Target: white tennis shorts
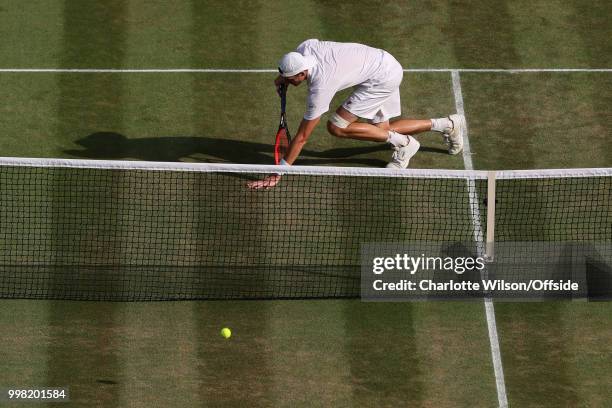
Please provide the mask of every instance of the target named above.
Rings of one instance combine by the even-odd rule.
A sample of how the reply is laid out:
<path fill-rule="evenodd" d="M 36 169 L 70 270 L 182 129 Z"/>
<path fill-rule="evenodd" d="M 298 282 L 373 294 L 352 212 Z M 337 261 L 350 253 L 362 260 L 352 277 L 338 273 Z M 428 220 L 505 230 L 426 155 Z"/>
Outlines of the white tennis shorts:
<path fill-rule="evenodd" d="M 399 88 L 403 78 L 403 70 L 399 62 L 390 54 L 385 52 L 383 57 L 382 68 L 380 75 L 357 86 L 354 91 L 346 100 L 342 105 L 346 110 L 361 118 L 367 119 L 372 123 L 379 123 L 384 122 L 401 115 L 401 104 Z"/>

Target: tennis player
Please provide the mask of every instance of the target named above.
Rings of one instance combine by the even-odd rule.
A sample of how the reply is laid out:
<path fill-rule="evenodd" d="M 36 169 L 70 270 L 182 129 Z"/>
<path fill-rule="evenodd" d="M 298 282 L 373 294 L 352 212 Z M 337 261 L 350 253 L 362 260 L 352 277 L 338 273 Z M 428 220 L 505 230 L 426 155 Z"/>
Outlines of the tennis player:
<path fill-rule="evenodd" d="M 354 86 L 354 91 L 330 117 L 327 123 L 328 132 L 338 137 L 389 143 L 394 151 L 387 167 L 402 169 L 408 167 L 409 161 L 419 150 L 419 143 L 412 135 L 428 131 L 442 133 L 450 154 L 459 154 L 463 148 L 463 136 L 465 132 L 465 119 L 462 115 L 454 114 L 445 118 L 425 119 L 402 119 L 389 121 L 401 114 L 401 108 L 399 88 L 403 78 L 403 69 L 399 62 L 386 51 L 355 43 L 342 43 L 309 39 L 300 44 L 295 51 L 284 55 L 279 63 L 279 75 L 274 82 L 278 90 L 283 83 L 298 86 L 306 80 L 309 91 L 306 112 L 281 164 L 292 165 L 324 113 L 328 111 L 333 97 L 337 92 Z M 251 188 L 271 188 L 280 180 L 280 176 L 271 176 L 266 179 L 250 183 Z M 368 122 L 358 122 L 359 117 Z"/>

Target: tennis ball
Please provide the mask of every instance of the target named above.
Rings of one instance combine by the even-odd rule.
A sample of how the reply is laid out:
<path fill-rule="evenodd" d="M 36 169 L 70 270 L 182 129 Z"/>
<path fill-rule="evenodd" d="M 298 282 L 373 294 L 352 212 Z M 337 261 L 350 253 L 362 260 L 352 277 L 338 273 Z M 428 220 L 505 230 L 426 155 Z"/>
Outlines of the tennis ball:
<path fill-rule="evenodd" d="M 231 334 L 231 330 L 228 328 L 223 328 L 221 331 L 221 336 L 225 338 L 226 339 L 230 338 Z"/>

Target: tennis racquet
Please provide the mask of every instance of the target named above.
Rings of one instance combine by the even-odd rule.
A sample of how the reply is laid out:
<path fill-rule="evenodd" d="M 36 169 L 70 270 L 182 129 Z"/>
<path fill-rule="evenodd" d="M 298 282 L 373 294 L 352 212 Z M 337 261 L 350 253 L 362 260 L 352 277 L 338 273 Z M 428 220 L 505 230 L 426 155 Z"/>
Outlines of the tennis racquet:
<path fill-rule="evenodd" d="M 276 136 L 275 144 L 274 149 L 274 157 L 276 165 L 280 164 L 282 160 L 286 154 L 291 140 L 286 118 L 286 97 L 287 85 L 283 84 L 280 88 L 281 106 L 281 114 L 279 126 Z"/>

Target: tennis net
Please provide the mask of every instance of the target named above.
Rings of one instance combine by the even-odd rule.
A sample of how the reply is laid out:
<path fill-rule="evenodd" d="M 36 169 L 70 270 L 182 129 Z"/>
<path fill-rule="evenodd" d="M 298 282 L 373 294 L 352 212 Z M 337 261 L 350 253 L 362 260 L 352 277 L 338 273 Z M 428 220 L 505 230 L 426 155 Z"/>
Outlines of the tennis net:
<path fill-rule="evenodd" d="M 486 219 L 487 173 L 478 171 L 404 170 L 310 167 L 285 167 L 240 165 L 0 158 L 0 298 L 15 298 L 129 301 L 203 299 L 354 298 L 360 295 L 360 246 L 368 242 L 387 243 L 415 241 L 481 243 Z M 534 241 L 567 240 L 585 242 L 612 242 L 612 169 L 498 173 L 496 238 L 501 241 Z M 284 173 L 278 187 L 254 192 L 245 183 L 276 171 Z"/>

